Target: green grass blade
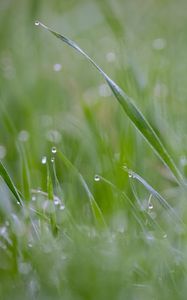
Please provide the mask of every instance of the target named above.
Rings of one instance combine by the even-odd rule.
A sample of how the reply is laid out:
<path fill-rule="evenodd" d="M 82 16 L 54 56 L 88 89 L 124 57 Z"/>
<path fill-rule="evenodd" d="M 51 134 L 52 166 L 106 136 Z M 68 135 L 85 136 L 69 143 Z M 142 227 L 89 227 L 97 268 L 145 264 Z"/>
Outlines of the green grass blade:
<path fill-rule="evenodd" d="M 171 207 L 167 201 L 149 184 L 147 183 L 145 179 L 144 179 L 139 175 L 133 171 L 129 169 L 126 166 L 122 169 L 128 173 L 128 175 L 134 179 L 135 179 L 141 183 L 146 188 L 160 203 L 164 208 L 171 209 Z"/>
<path fill-rule="evenodd" d="M 47 188 L 48 198 L 49 200 L 53 200 L 54 199 L 53 186 L 53 185 L 50 172 L 48 163 L 47 166 Z"/>
<path fill-rule="evenodd" d="M 129 169 L 125 166 L 124 169 L 124 171 L 128 173 L 129 176 L 138 181 L 145 187 L 150 194 L 154 196 L 165 209 L 168 209 L 177 220 L 181 221 L 176 213 L 176 211 L 170 205 L 162 195 L 158 192 L 143 178 L 140 175 Z"/>
<path fill-rule="evenodd" d="M 52 30 L 45 25 L 38 21 L 34 24 L 40 25 L 44 28 L 49 31 L 59 39 L 73 48 L 81 54 L 99 71 L 106 81 L 111 89 L 116 98 L 123 108 L 127 115 L 133 123 L 150 145 L 154 151 L 157 155 L 170 170 L 178 183 L 180 184 L 184 184 L 184 180 L 182 175 L 168 152 L 158 136 L 145 117 L 141 112 L 136 106 L 134 102 L 115 82 L 109 78 L 107 74 L 84 52 L 75 42 L 56 32 Z"/>
<path fill-rule="evenodd" d="M 92 211 L 93 215 L 95 219 L 98 224 L 103 226 L 106 227 L 106 224 L 102 213 L 96 201 L 87 184 L 85 180 L 82 175 L 77 169 L 68 159 L 62 152 L 58 151 L 58 154 L 61 159 L 65 165 L 77 175 L 88 197 Z"/>
<path fill-rule="evenodd" d="M 18 191 L 11 178 L 8 173 L 8 172 L 1 161 L 0 162 L 0 175 L 3 179 L 7 185 L 8 187 L 15 197 L 17 201 L 21 206 L 23 205 L 22 200 Z"/>

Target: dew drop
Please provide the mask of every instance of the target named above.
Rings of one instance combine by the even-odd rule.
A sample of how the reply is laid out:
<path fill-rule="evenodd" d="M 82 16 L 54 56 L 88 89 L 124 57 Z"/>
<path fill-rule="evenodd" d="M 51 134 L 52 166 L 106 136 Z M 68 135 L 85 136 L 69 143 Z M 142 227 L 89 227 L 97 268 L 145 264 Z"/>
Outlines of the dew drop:
<path fill-rule="evenodd" d="M 54 155 L 57 151 L 56 147 L 52 147 L 51 151 Z"/>
<path fill-rule="evenodd" d="M 153 204 L 150 202 L 148 205 L 148 207 L 150 210 L 153 209 Z"/>
<path fill-rule="evenodd" d="M 41 164 L 46 164 L 47 160 L 47 157 L 45 156 L 43 156 L 41 162 L 43 163 Z"/>
<path fill-rule="evenodd" d="M 56 205 L 56 206 L 60 204 L 60 202 L 58 198 L 56 197 L 54 200 L 54 205 Z"/>
<path fill-rule="evenodd" d="M 53 65 L 53 69 L 55 72 L 59 72 L 62 68 L 62 65 L 58 63 L 57 63 Z"/>
<path fill-rule="evenodd" d="M 63 205 L 60 205 L 60 210 L 64 210 L 65 209 L 65 205 L 61 204 Z"/>
<path fill-rule="evenodd" d="M 36 196 L 34 194 L 32 197 L 32 201 L 36 201 Z"/>
<path fill-rule="evenodd" d="M 100 176 L 99 175 L 95 175 L 94 179 L 96 182 L 100 181 Z"/>
<path fill-rule="evenodd" d="M 51 157 L 51 162 L 54 163 L 55 162 L 55 158 L 53 157 Z"/>
<path fill-rule="evenodd" d="M 29 242 L 28 245 L 29 248 L 32 248 L 33 247 L 32 243 Z"/>
<path fill-rule="evenodd" d="M 164 240 L 165 239 L 167 238 L 167 234 L 165 233 L 163 236 Z"/>
<path fill-rule="evenodd" d="M 28 131 L 25 130 L 21 130 L 18 135 L 18 137 L 19 141 L 24 142 L 28 141 L 30 135 Z"/>
<path fill-rule="evenodd" d="M 132 178 L 132 174 L 128 174 L 128 177 L 131 178 Z"/>
<path fill-rule="evenodd" d="M 35 25 L 38 26 L 40 25 L 40 22 L 39 21 L 35 21 Z"/>
<path fill-rule="evenodd" d="M 111 63 L 115 61 L 116 60 L 116 56 L 114 52 L 108 52 L 106 55 L 106 60 Z"/>

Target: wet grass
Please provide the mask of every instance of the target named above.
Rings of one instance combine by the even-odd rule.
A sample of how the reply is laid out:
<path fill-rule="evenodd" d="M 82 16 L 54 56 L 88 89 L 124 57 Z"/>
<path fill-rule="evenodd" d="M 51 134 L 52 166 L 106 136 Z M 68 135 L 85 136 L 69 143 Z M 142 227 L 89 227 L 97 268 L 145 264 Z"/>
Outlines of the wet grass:
<path fill-rule="evenodd" d="M 0 67 L 0 126 L 1 130 L 0 149 L 0 299 L 186 299 L 186 248 L 187 244 L 186 227 L 186 183 L 187 169 L 186 120 L 187 106 L 186 58 L 187 46 L 185 36 L 186 19 L 185 14 L 186 2 L 182 1 L 180 6 L 174 1 L 142 2 L 141 8 L 136 1 L 83 1 L 55 2 L 27 1 L 1 3 L 0 20 L 1 24 Z M 34 25 L 37 18 L 55 30 L 53 34 L 83 54 L 90 61 L 87 53 L 94 58 L 92 62 L 102 75 L 104 79 L 79 55 Z M 74 39 L 77 44 L 57 33 L 56 31 Z"/>

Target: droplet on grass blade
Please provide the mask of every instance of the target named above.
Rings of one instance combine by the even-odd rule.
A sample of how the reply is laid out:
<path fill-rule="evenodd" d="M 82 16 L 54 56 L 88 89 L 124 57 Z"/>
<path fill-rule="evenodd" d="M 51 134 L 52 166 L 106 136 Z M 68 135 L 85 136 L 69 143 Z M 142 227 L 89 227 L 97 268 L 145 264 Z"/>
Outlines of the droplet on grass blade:
<path fill-rule="evenodd" d="M 60 206 L 60 210 L 64 210 L 65 209 L 65 205 L 61 204 Z"/>
<path fill-rule="evenodd" d="M 55 206 L 60 204 L 60 200 L 56 197 L 55 196 L 54 203 Z"/>
<path fill-rule="evenodd" d="M 55 162 L 55 158 L 53 157 L 51 157 L 51 163 L 54 163 Z"/>
<path fill-rule="evenodd" d="M 40 24 L 40 22 L 36 20 L 35 23 L 36 26 L 39 26 Z"/>
<path fill-rule="evenodd" d="M 62 65 L 58 63 L 57 63 L 53 65 L 53 69 L 55 72 L 59 72 L 62 68 Z"/>
<path fill-rule="evenodd" d="M 29 132 L 25 130 L 21 130 L 18 135 L 18 137 L 19 141 L 24 142 L 26 142 L 29 138 Z"/>
<path fill-rule="evenodd" d="M 51 151 L 54 155 L 57 151 L 56 147 L 52 147 Z"/>
<path fill-rule="evenodd" d="M 148 205 L 149 210 L 152 210 L 153 209 L 153 205 L 154 204 L 150 203 Z"/>
<path fill-rule="evenodd" d="M 47 157 L 45 156 L 43 156 L 41 162 L 42 164 L 46 164 L 47 160 Z"/>
<path fill-rule="evenodd" d="M 32 197 L 32 201 L 36 201 L 36 196 L 34 194 Z"/>
<path fill-rule="evenodd" d="M 116 56 L 114 52 L 108 52 L 106 55 L 106 60 L 111 63 L 115 61 L 116 60 Z"/>
<path fill-rule="evenodd" d="M 96 182 L 100 181 L 100 176 L 99 175 L 95 175 L 94 178 L 94 179 Z"/>

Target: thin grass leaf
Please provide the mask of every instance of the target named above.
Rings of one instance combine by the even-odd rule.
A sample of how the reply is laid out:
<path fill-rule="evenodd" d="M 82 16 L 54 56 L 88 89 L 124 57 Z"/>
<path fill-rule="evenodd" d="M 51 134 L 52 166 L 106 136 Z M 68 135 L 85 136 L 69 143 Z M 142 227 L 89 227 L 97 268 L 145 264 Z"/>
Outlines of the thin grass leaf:
<path fill-rule="evenodd" d="M 168 152 L 160 139 L 145 117 L 141 112 L 136 106 L 133 100 L 110 78 L 75 42 L 56 32 L 52 30 L 45 25 L 36 20 L 35 25 L 40 25 L 62 41 L 68 45 L 73 48 L 81 54 L 99 71 L 106 81 L 111 89 L 116 98 L 123 108 L 127 115 L 149 144 L 157 155 L 162 161 L 169 169 L 175 178 L 178 183 L 183 185 L 185 184 L 184 179 L 181 173 L 175 164 L 172 158 Z"/>
<path fill-rule="evenodd" d="M 18 203 L 22 206 L 23 206 L 23 203 L 19 192 L 13 182 L 2 162 L 0 160 L 0 175 L 3 179 L 4 180 L 8 187 L 15 197 Z"/>
<path fill-rule="evenodd" d="M 47 188 L 48 198 L 49 200 L 53 200 L 54 199 L 53 186 L 52 180 L 51 177 L 49 167 L 47 163 Z"/>
<path fill-rule="evenodd" d="M 20 154 L 21 158 L 22 172 L 22 179 L 23 191 L 24 199 L 28 201 L 29 201 L 31 197 L 30 190 L 31 190 L 30 183 L 30 176 L 28 162 L 26 155 L 26 152 L 23 146 L 22 145 L 18 145 L 18 147 Z"/>
<path fill-rule="evenodd" d="M 147 190 L 151 194 L 155 197 L 164 208 L 169 210 L 172 214 L 174 216 L 178 219 L 177 220 L 181 221 L 179 217 L 176 213 L 176 212 L 170 205 L 164 197 L 158 192 L 144 179 L 139 175 L 133 171 L 129 169 L 126 166 L 122 169 L 124 169 L 124 171 L 128 173 L 131 178 L 135 179 L 141 183 Z"/>
<path fill-rule="evenodd" d="M 85 190 L 89 200 L 93 215 L 97 223 L 102 226 L 106 227 L 106 224 L 102 213 L 96 201 L 87 184 L 85 180 L 82 175 L 77 169 L 68 159 L 62 152 L 58 151 L 58 154 L 61 159 L 65 165 L 77 175 L 84 189 Z"/>
<path fill-rule="evenodd" d="M 157 200 L 158 198 L 158 200 L 163 207 L 167 209 L 171 209 L 171 207 L 167 201 L 149 184 L 147 183 L 145 179 L 144 179 L 139 175 L 133 171 L 129 169 L 126 166 L 122 169 L 128 173 L 128 175 L 134 179 L 138 180 Z"/>

